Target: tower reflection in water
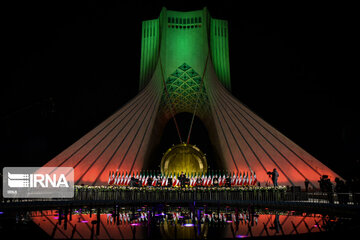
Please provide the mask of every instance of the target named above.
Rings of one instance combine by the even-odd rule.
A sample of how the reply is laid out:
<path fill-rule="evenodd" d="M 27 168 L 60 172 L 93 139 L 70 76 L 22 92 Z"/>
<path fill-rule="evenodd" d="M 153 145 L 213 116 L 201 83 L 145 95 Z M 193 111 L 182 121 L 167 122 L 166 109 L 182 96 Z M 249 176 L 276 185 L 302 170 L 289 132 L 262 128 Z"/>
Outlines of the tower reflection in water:
<path fill-rule="evenodd" d="M 205 238 L 209 239 L 214 238 L 237 238 L 267 236 L 287 235 L 320 232 L 328 231 L 339 219 L 335 217 L 332 218 L 318 214 L 300 213 L 292 211 L 272 211 L 265 209 L 256 210 L 252 208 L 246 209 L 226 208 L 222 209 L 214 208 L 191 208 L 163 206 L 156 208 L 144 206 L 139 208 L 122 208 L 118 206 L 111 209 L 105 208 L 99 209 L 77 209 L 57 210 L 35 211 L 30 213 L 32 220 L 49 235 L 56 239 L 72 238 L 77 239 L 143 239 L 151 237 L 156 237 L 162 239 L 174 238 L 183 239 Z"/>

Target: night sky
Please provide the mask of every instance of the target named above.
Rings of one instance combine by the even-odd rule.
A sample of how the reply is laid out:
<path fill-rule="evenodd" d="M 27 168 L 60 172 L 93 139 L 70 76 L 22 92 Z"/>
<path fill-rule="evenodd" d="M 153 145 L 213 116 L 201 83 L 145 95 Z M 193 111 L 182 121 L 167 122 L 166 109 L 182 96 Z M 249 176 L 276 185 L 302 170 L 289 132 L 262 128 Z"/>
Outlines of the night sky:
<path fill-rule="evenodd" d="M 355 85 L 359 78 L 356 72 L 359 40 L 356 36 L 358 31 L 353 6 L 282 6 L 241 6 L 229 1 L 221 1 L 214 3 L 184 1 L 144 2 L 137 1 L 95 2 L 30 2 L 22 4 L 18 2 L 3 7 L 4 19 L 2 26 L 3 72 L 1 84 L 1 129 L 0 142 L 1 166 L 41 166 L 96 126 L 135 96 L 138 90 L 141 37 L 141 21 L 158 17 L 162 6 L 178 11 L 197 10 L 207 6 L 212 17 L 229 20 L 231 78 L 232 82 L 232 92 L 239 100 L 281 132 L 315 157 L 344 177 L 356 174 L 359 169 L 360 154 L 359 103 L 359 87 Z M 195 142 L 201 139 L 203 126 L 197 121 L 193 138 Z M 176 140 L 177 136 L 175 130 L 167 136 Z M 188 116 L 179 116 L 187 127 Z M 173 128 L 170 121 L 168 128 Z"/>

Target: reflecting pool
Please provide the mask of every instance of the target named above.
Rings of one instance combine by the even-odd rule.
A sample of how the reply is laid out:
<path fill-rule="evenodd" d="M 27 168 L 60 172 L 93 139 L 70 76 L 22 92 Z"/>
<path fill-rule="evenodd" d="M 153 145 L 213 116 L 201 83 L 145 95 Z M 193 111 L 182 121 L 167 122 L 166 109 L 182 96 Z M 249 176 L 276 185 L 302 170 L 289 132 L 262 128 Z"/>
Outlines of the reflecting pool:
<path fill-rule="evenodd" d="M 245 209 L 230 207 L 221 208 L 202 206 L 204 207 L 186 207 L 163 205 L 151 206 L 123 207 L 117 205 L 111 208 L 95 208 L 87 207 L 72 209 L 56 209 L 15 213 L 15 224 L 31 224 L 49 238 L 60 239 L 147 239 L 151 238 L 162 239 L 210 239 L 260 237 L 270 237 L 300 235 L 306 235 L 318 233 L 325 233 L 336 231 L 337 227 L 352 223 L 352 218 L 293 211 L 283 211 L 266 209 L 258 209 L 251 207 Z"/>

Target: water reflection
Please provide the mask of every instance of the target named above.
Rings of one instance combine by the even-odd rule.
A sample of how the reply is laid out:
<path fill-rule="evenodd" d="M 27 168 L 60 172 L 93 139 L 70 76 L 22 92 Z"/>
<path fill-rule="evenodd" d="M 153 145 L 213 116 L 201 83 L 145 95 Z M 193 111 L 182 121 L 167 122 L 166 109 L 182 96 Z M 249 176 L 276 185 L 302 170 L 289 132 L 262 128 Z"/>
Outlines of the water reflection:
<path fill-rule="evenodd" d="M 287 235 L 329 231 L 331 225 L 339 221 L 336 217 L 332 218 L 318 214 L 300 213 L 292 211 L 271 211 L 267 209 L 258 209 L 250 208 L 246 209 L 228 208 L 223 209 L 206 207 L 197 208 L 189 207 L 174 207 L 166 205 L 154 207 L 143 206 L 136 208 L 122 208 L 118 206 L 110 209 L 106 208 L 98 209 L 74 209 L 39 211 L 30 212 L 31 219 L 50 236 L 56 239 L 72 238 L 77 239 L 142 239 L 155 237 L 161 239 L 189 239 L 236 238 L 270 236 Z"/>

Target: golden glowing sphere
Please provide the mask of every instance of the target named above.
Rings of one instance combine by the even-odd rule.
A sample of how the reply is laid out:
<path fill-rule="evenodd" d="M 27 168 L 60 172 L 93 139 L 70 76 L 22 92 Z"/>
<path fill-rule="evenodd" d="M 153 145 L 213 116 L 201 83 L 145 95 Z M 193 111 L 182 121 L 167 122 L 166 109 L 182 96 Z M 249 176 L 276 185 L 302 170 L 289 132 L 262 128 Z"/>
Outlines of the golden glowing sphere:
<path fill-rule="evenodd" d="M 189 144 L 182 143 L 174 146 L 167 150 L 163 157 L 161 161 L 161 172 L 164 174 L 180 174 L 181 172 L 188 173 L 206 173 L 207 169 L 207 163 L 205 155 L 201 151 L 200 149 L 193 145 Z"/>

